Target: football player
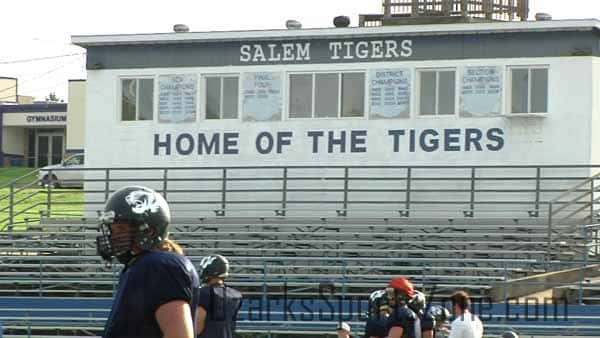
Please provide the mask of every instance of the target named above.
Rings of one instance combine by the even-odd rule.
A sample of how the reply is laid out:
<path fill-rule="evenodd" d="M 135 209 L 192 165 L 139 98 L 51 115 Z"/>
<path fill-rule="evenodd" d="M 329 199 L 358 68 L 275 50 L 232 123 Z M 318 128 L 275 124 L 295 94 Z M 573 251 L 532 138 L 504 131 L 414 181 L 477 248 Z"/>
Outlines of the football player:
<path fill-rule="evenodd" d="M 425 295 L 415 290 L 412 283 L 407 279 L 403 277 L 395 277 L 390 282 L 385 291 L 392 306 L 392 314 L 387 322 L 388 334 L 388 338 L 433 338 L 433 330 L 434 322 L 432 318 L 424 315 L 423 310 L 425 306 Z"/>
<path fill-rule="evenodd" d="M 200 298 L 197 311 L 196 330 L 198 334 L 198 338 L 232 338 L 235 332 L 237 315 L 242 303 L 242 294 L 237 290 L 226 285 L 224 281 L 229 275 L 229 261 L 223 256 L 214 254 L 203 258 L 200 263 L 199 269 L 200 279 L 203 284 L 200 289 L 199 298 Z"/>
<path fill-rule="evenodd" d="M 448 326 L 449 324 L 449 319 L 451 315 L 450 311 L 444 307 L 439 305 L 431 305 L 427 310 L 430 316 L 434 319 L 435 323 L 434 330 L 434 338 L 443 338 L 448 336 L 449 332 Z"/>
<path fill-rule="evenodd" d="M 387 323 L 390 313 L 390 309 L 385 290 L 378 290 L 371 293 L 369 297 L 369 310 L 368 317 L 365 328 L 365 338 L 383 338 L 387 336 Z"/>
<path fill-rule="evenodd" d="M 96 239 L 98 253 L 104 260 L 111 262 L 115 259 L 124 265 L 110 314 L 105 326 L 103 337 L 109 338 L 124 337 L 142 337 L 193 338 L 195 312 L 198 302 L 197 289 L 199 285 L 199 278 L 193 265 L 184 255 L 180 246 L 168 239 L 168 228 L 171 216 L 168 204 L 161 195 L 148 188 L 136 186 L 127 186 L 116 191 L 109 198 L 100 217 L 99 230 L 102 234 Z"/>

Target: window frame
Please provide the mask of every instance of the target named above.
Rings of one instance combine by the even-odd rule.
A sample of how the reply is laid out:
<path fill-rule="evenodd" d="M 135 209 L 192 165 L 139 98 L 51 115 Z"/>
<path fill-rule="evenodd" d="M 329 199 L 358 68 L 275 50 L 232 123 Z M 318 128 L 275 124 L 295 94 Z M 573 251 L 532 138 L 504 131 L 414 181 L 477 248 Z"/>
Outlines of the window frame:
<path fill-rule="evenodd" d="M 434 68 L 415 68 L 415 84 L 414 89 L 415 97 L 413 101 L 415 110 L 414 117 L 427 119 L 436 118 L 457 118 L 459 114 L 458 110 L 459 98 L 458 94 L 459 78 L 457 67 L 436 67 Z M 421 74 L 424 72 L 435 72 L 436 76 L 436 105 L 434 114 L 430 115 L 421 114 L 421 87 L 422 79 Z M 454 90 L 453 97 L 454 95 L 453 114 L 439 114 L 439 84 L 440 72 L 447 72 L 450 71 L 454 72 Z"/>
<path fill-rule="evenodd" d="M 286 112 L 285 117 L 289 120 L 302 120 L 315 119 L 319 120 L 336 119 L 366 119 L 368 115 L 367 106 L 368 98 L 366 94 L 367 82 L 367 70 L 330 70 L 308 71 L 296 71 L 287 73 L 287 81 L 286 86 L 287 90 L 286 99 Z M 337 77 L 337 109 L 336 116 L 324 117 L 319 117 L 315 116 L 316 112 L 316 79 L 318 74 L 335 74 Z M 363 75 L 363 88 L 362 92 L 363 98 L 363 112 L 362 116 L 342 117 L 342 108 L 343 100 L 342 96 L 343 90 L 342 86 L 343 82 L 343 74 L 350 74 L 350 73 Z M 307 117 L 291 117 L 291 89 L 292 88 L 291 79 L 293 75 L 307 75 L 311 75 L 311 115 Z"/>
<path fill-rule="evenodd" d="M 511 116 L 528 115 L 534 115 L 538 114 L 543 115 L 548 114 L 550 110 L 550 66 L 546 64 L 540 65 L 511 65 L 507 66 L 507 72 L 508 84 L 506 87 L 506 110 L 505 115 Z M 527 112 L 513 112 L 512 106 L 513 92 L 513 70 L 528 70 L 527 97 Z M 531 96 L 532 90 L 532 70 L 542 69 L 547 71 L 546 93 L 546 112 L 532 112 L 532 100 Z"/>
<path fill-rule="evenodd" d="M 241 104 L 242 106 L 241 97 L 241 73 L 205 73 L 201 75 L 201 81 L 202 85 L 199 93 L 202 118 L 205 121 L 240 121 L 242 113 Z M 237 93 L 236 97 L 237 101 L 237 110 L 235 118 L 223 118 L 223 105 L 224 97 L 223 93 L 224 85 L 224 78 L 237 78 Z M 208 99 L 207 91 L 208 87 L 208 78 L 219 78 L 220 82 L 219 118 L 208 118 L 207 115 L 208 111 L 207 107 Z"/>
<path fill-rule="evenodd" d="M 117 98 L 119 110 L 118 108 L 117 112 L 118 116 L 117 117 L 119 123 L 142 123 L 155 122 L 157 118 L 157 110 L 156 103 L 157 89 L 156 91 L 157 83 L 157 79 L 156 75 L 129 75 L 125 76 L 119 76 L 118 78 L 117 93 L 118 91 Z M 123 120 L 123 82 L 127 80 L 136 80 L 136 99 L 135 106 L 136 110 L 135 115 L 136 115 L 134 120 Z M 140 120 L 139 117 L 140 112 L 139 108 L 140 106 L 139 102 L 140 98 L 139 92 L 140 88 L 139 83 L 140 80 L 152 80 L 152 95 L 151 99 L 152 103 L 152 119 L 144 120 Z"/>

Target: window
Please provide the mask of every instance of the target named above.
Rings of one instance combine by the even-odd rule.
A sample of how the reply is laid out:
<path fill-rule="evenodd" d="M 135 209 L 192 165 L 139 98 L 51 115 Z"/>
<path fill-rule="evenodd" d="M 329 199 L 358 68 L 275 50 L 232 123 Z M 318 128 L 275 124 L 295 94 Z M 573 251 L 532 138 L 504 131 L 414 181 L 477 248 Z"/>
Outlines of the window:
<path fill-rule="evenodd" d="M 84 156 L 82 155 L 74 155 L 74 156 L 67 158 L 64 162 L 64 166 L 68 166 L 83 165 L 84 163 Z"/>
<path fill-rule="evenodd" d="M 451 115 L 455 115 L 455 98 L 456 92 L 455 87 L 455 71 L 444 69 L 442 70 L 422 70 L 418 71 L 419 89 L 419 115 L 424 116 Z"/>
<path fill-rule="evenodd" d="M 364 114 L 364 91 L 365 77 L 363 73 L 346 73 L 342 75 L 342 117 L 362 117 Z"/>
<path fill-rule="evenodd" d="M 206 119 L 238 119 L 238 103 L 239 91 L 238 76 L 211 76 L 206 78 L 206 107 Z"/>
<path fill-rule="evenodd" d="M 365 82 L 365 77 L 364 73 L 316 73 L 312 74 L 291 74 L 289 79 L 290 83 L 289 106 L 289 118 L 326 118 L 349 117 L 360 117 L 364 116 L 364 108 L 365 100 L 364 96 Z"/>
<path fill-rule="evenodd" d="M 153 120 L 154 79 L 145 79 L 121 79 L 121 121 Z"/>
<path fill-rule="evenodd" d="M 548 69 L 544 67 L 527 67 L 523 68 L 510 68 L 511 83 L 510 100 L 511 113 L 546 113 L 548 102 Z"/>

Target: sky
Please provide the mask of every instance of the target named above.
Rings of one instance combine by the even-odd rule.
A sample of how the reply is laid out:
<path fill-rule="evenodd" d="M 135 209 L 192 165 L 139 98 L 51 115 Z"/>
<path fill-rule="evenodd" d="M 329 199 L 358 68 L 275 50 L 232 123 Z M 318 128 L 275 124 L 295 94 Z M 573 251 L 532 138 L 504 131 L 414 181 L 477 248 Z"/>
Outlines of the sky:
<path fill-rule="evenodd" d="M 82 0 L 2 0 L 2 7 L 0 61 L 0 76 L 19 78 L 19 95 L 30 95 L 41 101 L 51 92 L 55 92 L 59 98 L 67 101 L 68 96 L 67 85 L 69 79 L 85 79 L 85 50 L 70 44 L 72 35 L 126 34 L 171 32 L 173 24 L 182 23 L 188 25 L 191 32 L 269 29 L 280 29 L 285 27 L 285 20 L 292 19 L 300 21 L 304 28 L 315 28 L 332 27 L 332 18 L 342 14 L 350 17 L 352 26 L 357 26 L 359 14 L 382 14 L 381 0 L 229 0 L 225 1 L 189 0 L 163 1 L 147 0 L 104 0 L 100 1 Z M 530 20 L 539 12 L 550 13 L 554 19 L 579 19 L 600 18 L 600 0 L 530 0 Z M 47 59 L 23 62 L 14 62 L 39 58 Z M 70 55 L 57 58 L 48 58 L 59 55 Z"/>

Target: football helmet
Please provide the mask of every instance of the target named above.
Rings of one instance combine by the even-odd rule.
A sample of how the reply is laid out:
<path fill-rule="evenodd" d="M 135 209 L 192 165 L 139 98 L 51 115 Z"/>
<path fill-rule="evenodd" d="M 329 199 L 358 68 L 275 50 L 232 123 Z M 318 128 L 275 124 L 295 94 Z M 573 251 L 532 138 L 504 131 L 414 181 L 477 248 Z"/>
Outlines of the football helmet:
<path fill-rule="evenodd" d="M 388 283 L 388 288 L 391 288 L 398 291 L 402 292 L 408 296 L 409 298 L 413 297 L 415 292 L 413 284 L 407 279 L 403 277 L 395 277 Z"/>
<path fill-rule="evenodd" d="M 152 189 L 139 186 L 126 186 L 114 192 L 105 204 L 104 211 L 99 214 L 99 230 L 102 234 L 96 238 L 97 252 L 102 258 L 110 262 L 114 258 L 124 264 L 128 263 L 133 256 L 133 248 L 136 244 L 141 250 L 146 251 L 153 249 L 169 237 L 168 228 L 171 216 L 169 206 L 163 197 Z M 113 231 L 113 225 L 117 223 L 129 225 L 129 231 L 124 233 Z"/>
<path fill-rule="evenodd" d="M 229 277 L 229 264 L 228 260 L 224 256 L 215 254 L 204 257 L 200 262 L 199 267 L 199 275 L 202 282 L 207 282 L 209 278 L 219 278 L 223 279 Z"/>
<path fill-rule="evenodd" d="M 369 316 L 378 316 L 382 310 L 383 311 L 389 310 L 389 303 L 387 298 L 385 289 L 377 290 L 371 293 L 369 297 Z"/>
<path fill-rule="evenodd" d="M 408 306 L 412 309 L 417 312 L 422 311 L 425 309 L 426 305 L 426 297 L 424 293 L 415 290 L 414 293 L 413 297 L 408 301 Z"/>
<path fill-rule="evenodd" d="M 393 308 L 394 307 L 401 306 L 407 304 L 410 299 L 414 296 L 415 291 L 412 283 L 407 279 L 403 277 L 394 277 L 389 283 L 386 289 L 387 298 Z"/>
<path fill-rule="evenodd" d="M 450 311 L 446 308 L 442 306 L 436 305 L 434 305 L 430 307 L 428 311 L 433 318 L 435 319 L 436 323 L 446 323 L 450 320 L 451 315 Z"/>

